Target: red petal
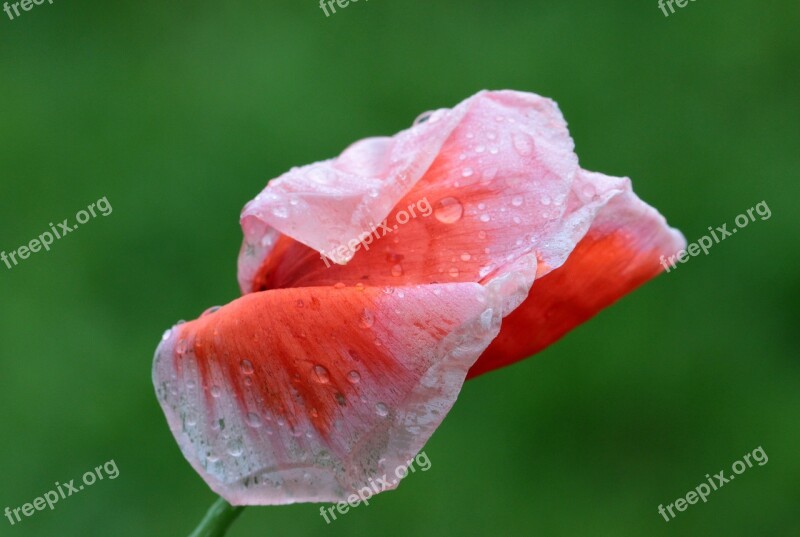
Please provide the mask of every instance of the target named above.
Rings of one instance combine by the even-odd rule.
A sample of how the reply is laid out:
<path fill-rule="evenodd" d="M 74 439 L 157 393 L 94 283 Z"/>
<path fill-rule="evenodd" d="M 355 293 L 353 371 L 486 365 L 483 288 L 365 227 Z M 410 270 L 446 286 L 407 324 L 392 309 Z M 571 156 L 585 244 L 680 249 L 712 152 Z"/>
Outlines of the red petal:
<path fill-rule="evenodd" d="M 154 383 L 173 432 L 186 458 L 215 491 L 234 504 L 278 504 L 302 501 L 340 501 L 367 484 L 369 479 L 389 474 L 418 453 L 454 403 L 469 368 L 499 331 L 500 313 L 491 292 L 476 284 L 452 284 L 389 289 L 367 287 L 363 289 L 299 288 L 247 295 L 215 312 L 175 328 L 161 343 L 154 366 Z"/>
<path fill-rule="evenodd" d="M 637 198 L 631 191 L 628 184 L 622 192 L 615 196 L 599 212 L 589 232 L 580 242 L 563 265 L 536 280 L 528 297 L 520 306 L 503 320 L 501 332 L 471 369 L 468 378 L 514 363 L 542 350 L 559 339 L 576 326 L 586 321 L 602 310 L 664 270 L 661 259 L 683 248 L 686 242 L 680 233 L 668 227 L 660 214 Z M 593 194 L 616 179 L 583 171 L 578 183 Z"/>

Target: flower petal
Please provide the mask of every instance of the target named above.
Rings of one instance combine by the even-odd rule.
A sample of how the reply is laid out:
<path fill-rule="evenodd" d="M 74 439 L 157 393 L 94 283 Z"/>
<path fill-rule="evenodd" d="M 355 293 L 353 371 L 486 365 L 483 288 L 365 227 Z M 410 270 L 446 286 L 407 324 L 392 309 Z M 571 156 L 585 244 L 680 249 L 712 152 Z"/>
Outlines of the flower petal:
<path fill-rule="evenodd" d="M 317 252 L 290 234 L 269 238 L 269 253 L 253 251 L 251 238 L 244 241 L 253 254 L 240 257 L 240 281 L 245 292 L 291 287 L 333 285 L 339 282 L 378 285 L 402 285 L 442 282 L 484 282 L 503 273 L 505 266 L 531 254 L 549 266 L 559 265 L 586 231 L 591 220 L 590 202 L 583 222 L 565 220 L 571 187 L 579 168 L 564 118 L 553 101 L 531 94 L 503 91 L 479 93 L 456 108 L 467 109 L 425 174 L 393 208 L 384 224 L 380 223 L 359 245 L 357 240 L 364 227 L 351 235 L 354 252 L 341 253 L 338 257 L 353 257 L 345 266 L 333 264 L 330 251 Z M 253 259 L 264 259 L 260 266 L 254 269 Z"/>
<path fill-rule="evenodd" d="M 392 137 L 367 138 L 353 144 L 337 158 L 293 169 L 268 184 L 264 191 L 244 208 L 241 218 L 245 239 L 239 265 L 239 276 L 243 291 L 251 288 L 250 281 L 279 235 L 283 234 L 319 251 L 329 252 L 334 263 L 346 263 L 352 256 L 351 251 L 339 256 L 337 246 L 360 234 L 374 222 L 380 222 L 404 195 L 412 188 L 428 169 L 445 141 L 460 122 L 471 104 L 468 100 L 453 109 L 432 112 L 426 121 L 418 123 Z"/>
<path fill-rule="evenodd" d="M 153 378 L 162 408 L 184 455 L 212 489 L 233 504 L 281 504 L 305 501 L 342 501 L 374 478 L 389 476 L 389 489 L 398 485 L 394 470 L 416 455 L 453 405 L 469 368 L 499 331 L 501 306 L 492 289 L 470 283 L 392 288 L 294 288 L 247 295 L 195 321 L 177 326 L 166 334 L 155 356 Z"/>
<path fill-rule="evenodd" d="M 573 191 L 573 198 L 606 198 L 594 217 L 591 228 L 561 267 L 541 269 L 528 297 L 521 306 L 503 320 L 501 332 L 469 372 L 468 378 L 505 366 L 539 352 L 579 325 L 662 271 L 661 256 L 670 256 L 685 247 L 686 241 L 680 232 L 667 226 L 665 219 L 654 209 L 640 200 L 631 190 L 629 180 L 609 177 L 600 174 L 582 171 Z M 585 211 L 586 206 L 573 200 L 572 205 L 579 207 L 578 212 Z M 567 218 L 583 220 L 587 215 L 573 215 Z"/>

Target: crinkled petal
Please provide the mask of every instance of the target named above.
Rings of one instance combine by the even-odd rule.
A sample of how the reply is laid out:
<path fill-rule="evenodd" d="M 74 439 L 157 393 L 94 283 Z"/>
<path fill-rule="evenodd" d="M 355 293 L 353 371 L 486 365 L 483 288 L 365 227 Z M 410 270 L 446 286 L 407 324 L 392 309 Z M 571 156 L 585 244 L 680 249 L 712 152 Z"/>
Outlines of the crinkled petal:
<path fill-rule="evenodd" d="M 530 94 L 506 91 L 480 93 L 466 102 L 466 111 L 424 176 L 392 209 L 385 221 L 375 221 L 367 236 L 356 234 L 337 251 L 337 258 L 353 256 L 346 265 L 335 265 L 332 251 L 318 252 L 290 234 L 276 237 L 258 270 L 248 265 L 241 282 L 246 292 L 290 287 L 364 283 L 370 285 L 401 285 L 443 282 L 483 282 L 502 275 L 504 268 L 527 256 L 534 256 L 548 266 L 558 266 L 586 231 L 593 215 L 591 208 L 601 205 L 602 199 L 587 202 L 580 223 L 577 213 L 566 219 L 571 188 L 579 168 L 564 118 L 553 101 Z M 304 214 L 298 221 L 309 219 Z"/>
<path fill-rule="evenodd" d="M 503 320 L 501 332 L 469 372 L 470 378 L 515 362 L 538 352 L 556 341 L 572 329 L 658 274 L 665 268 L 660 261 L 685 247 L 686 241 L 680 232 L 668 226 L 664 218 L 654 209 L 639 199 L 631 190 L 629 180 L 582 171 L 574 188 L 571 205 L 581 212 L 586 210 L 585 202 L 592 197 L 606 200 L 593 217 L 588 233 L 573 250 L 564 264 L 554 269 L 541 269 L 528 297 L 521 306 Z M 586 215 L 570 215 L 580 221 L 585 221 Z"/>
<path fill-rule="evenodd" d="M 394 470 L 415 456 L 449 411 L 460 390 L 467 371 L 499 331 L 502 303 L 497 288 L 469 283 L 386 288 L 291 288 L 247 295 L 192 322 L 176 326 L 166 334 L 155 356 L 153 375 L 158 397 L 183 454 L 213 490 L 235 505 L 280 504 L 307 501 L 340 502 L 375 478 L 389 477 L 389 489 L 398 485 Z"/>
<path fill-rule="evenodd" d="M 353 144 L 337 158 L 293 169 L 268 184 L 264 191 L 244 208 L 241 218 L 245 239 L 239 261 L 239 277 L 243 290 L 250 289 L 252 277 L 281 233 L 314 249 L 327 252 L 334 263 L 346 263 L 353 256 L 350 250 L 338 255 L 340 245 L 357 236 L 375 222 L 381 221 L 426 172 L 441 148 L 470 106 L 469 100 L 451 110 L 441 110 L 431 113 L 426 121 L 418 123 L 392 137 L 367 138 Z"/>

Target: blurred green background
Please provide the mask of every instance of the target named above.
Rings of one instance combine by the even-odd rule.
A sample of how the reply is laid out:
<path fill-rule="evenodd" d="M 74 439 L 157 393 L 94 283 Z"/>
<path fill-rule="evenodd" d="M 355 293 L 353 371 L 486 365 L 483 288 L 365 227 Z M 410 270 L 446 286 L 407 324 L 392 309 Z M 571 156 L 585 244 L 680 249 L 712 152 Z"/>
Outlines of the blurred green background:
<path fill-rule="evenodd" d="M 0 264 L 0 403 L 3 413 L 0 452 L 0 509 L 17 507 L 113 457 L 121 473 L 13 526 L 0 517 L 0 536 L 186 536 L 215 497 L 180 455 L 156 400 L 150 378 L 152 354 L 164 328 L 236 296 L 235 264 L 240 242 L 238 211 L 271 179 L 291 167 L 334 156 L 355 139 L 404 129 L 424 110 L 451 106 L 482 88 L 528 90 L 556 99 L 567 117 L 584 168 L 633 177 L 636 192 L 684 232 L 690 242 L 765 199 L 774 214 L 645 286 L 537 357 L 469 382 L 452 412 L 425 448 L 433 467 L 326 526 L 314 504 L 246 509 L 230 536 L 388 535 L 788 536 L 800 534 L 800 365 L 798 361 L 800 106 L 800 10 L 795 2 L 695 1 L 666 19 L 654 1 L 360 1 L 326 19 L 316 1 L 175 3 L 147 0 L 125 3 L 54 0 L 11 21 L 0 11 L 0 250 L 11 251 L 105 195 L 115 209 L 11 270 Z M 667 524 L 656 511 L 758 446 L 763 446 L 770 463 L 752 469 Z"/>

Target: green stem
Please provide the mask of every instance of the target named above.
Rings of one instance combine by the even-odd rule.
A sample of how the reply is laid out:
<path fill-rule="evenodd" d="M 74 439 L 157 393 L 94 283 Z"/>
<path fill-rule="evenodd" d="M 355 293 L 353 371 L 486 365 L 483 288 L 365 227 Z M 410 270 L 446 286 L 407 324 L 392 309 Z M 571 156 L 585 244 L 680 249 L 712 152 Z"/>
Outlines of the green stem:
<path fill-rule="evenodd" d="M 244 506 L 232 506 L 222 498 L 218 498 L 208 511 L 203 519 L 195 530 L 189 537 L 221 537 L 225 535 L 230 526 L 241 513 L 244 509 Z"/>

